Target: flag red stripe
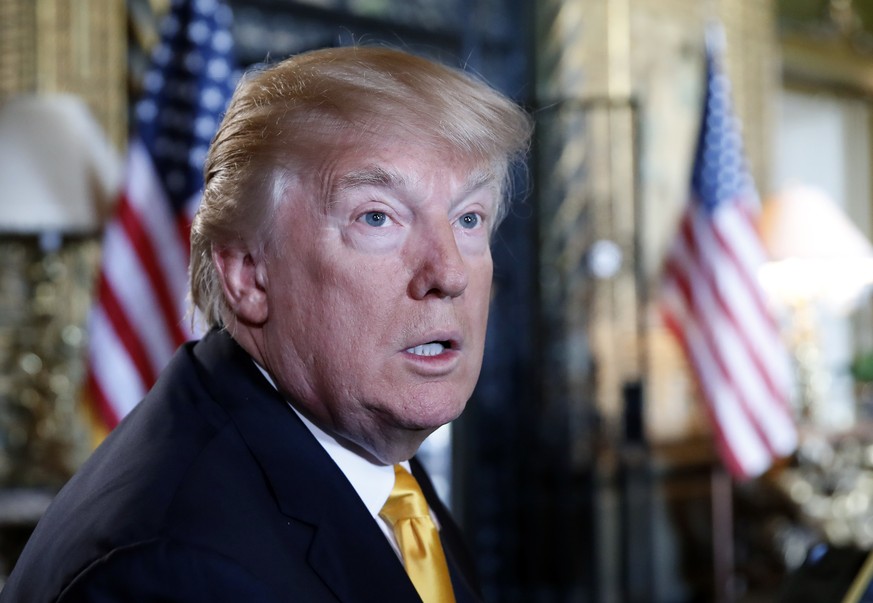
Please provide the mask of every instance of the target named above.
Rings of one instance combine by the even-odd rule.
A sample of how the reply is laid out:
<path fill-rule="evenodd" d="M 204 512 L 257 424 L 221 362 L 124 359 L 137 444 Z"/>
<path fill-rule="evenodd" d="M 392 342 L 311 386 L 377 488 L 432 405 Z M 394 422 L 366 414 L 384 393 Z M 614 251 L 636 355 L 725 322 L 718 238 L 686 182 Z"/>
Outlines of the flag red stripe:
<path fill-rule="evenodd" d="M 734 331 L 740 339 L 747 354 L 751 359 L 757 373 L 765 384 L 774 402 L 785 413 L 790 416 L 790 410 L 786 392 L 774 379 L 774 375 L 761 356 L 761 350 L 754 344 L 747 329 L 743 326 L 732 305 L 726 298 L 714 270 L 713 262 L 704 261 L 710 255 L 703 253 L 696 241 L 691 224 L 691 212 L 686 212 L 682 230 L 692 252 L 692 256 L 698 259 L 695 264 L 701 271 L 722 313 L 732 325 Z M 734 296 L 753 300 L 755 308 L 765 325 L 772 328 L 770 335 L 775 339 L 779 338 L 778 328 L 763 299 L 763 293 L 735 251 L 736 247 L 728 242 L 727 237 L 715 219 L 709 219 L 707 231 L 718 243 L 722 258 L 731 263 L 742 280 L 743 290 Z M 748 219 L 749 213 L 743 210 L 744 221 Z M 747 226 L 753 226 L 747 222 Z"/>
<path fill-rule="evenodd" d="M 122 195 L 119 206 L 117 217 L 123 228 L 142 265 L 159 305 L 166 330 L 175 345 L 179 345 L 185 342 L 187 338 L 179 322 L 178 310 L 157 261 L 157 253 L 151 240 L 143 228 L 135 209 L 129 201 L 126 195 Z"/>
<path fill-rule="evenodd" d="M 729 472 L 734 475 L 743 475 L 747 472 L 734 452 L 733 447 L 729 445 L 723 426 L 715 415 L 714 408 L 708 403 L 703 405 L 705 411 L 708 416 L 713 429 L 717 448 Z M 685 334 L 685 329 L 681 327 L 674 315 L 670 312 L 664 312 L 663 315 L 666 327 L 676 336 L 685 356 L 693 366 L 694 373 L 699 374 L 700 368 L 687 340 Z"/>
<path fill-rule="evenodd" d="M 767 260 L 767 252 L 761 239 L 757 222 L 757 214 L 756 209 L 748 206 L 748 204 L 742 204 L 738 209 L 737 216 L 744 221 L 745 227 L 749 232 L 754 234 L 755 238 L 760 244 L 759 248 L 756 250 L 760 257 L 759 262 L 763 262 Z M 750 290 L 754 293 L 756 298 L 759 302 L 762 313 L 766 315 L 774 329 L 778 329 L 778 323 L 775 319 L 767 302 L 767 299 L 764 291 L 754 274 L 746 274 L 746 279 L 750 286 Z"/>
<path fill-rule="evenodd" d="M 704 280 L 717 303 L 721 312 L 730 323 L 734 332 L 738 336 L 758 375 L 766 386 L 773 400 L 784 412 L 788 412 L 788 403 L 784 393 L 774 380 L 773 375 L 760 355 L 760 351 L 752 341 L 748 330 L 744 328 L 731 303 L 727 300 L 715 274 L 712 262 L 702 261 L 705 256 L 694 238 L 693 228 L 686 228 L 687 235 L 693 242 L 693 256 L 702 259 L 696 264 L 704 276 Z M 728 243 L 724 233 L 712 219 L 706 233 L 712 235 L 719 245 L 721 257 L 734 265 L 736 273 L 741 276 L 744 288 L 741 293 L 742 297 L 755 300 L 755 311 L 761 314 L 766 325 L 774 326 L 772 336 L 778 337 L 774 321 L 764 305 L 757 284 L 749 278 L 749 274 L 734 250 L 734 246 Z M 750 419 L 760 426 L 760 419 L 749 413 Z"/>
<path fill-rule="evenodd" d="M 722 348 L 717 340 L 716 333 L 710 328 L 707 322 L 695 320 L 700 332 L 704 336 L 704 341 L 712 356 L 724 382 L 730 385 L 731 390 L 735 393 L 741 410 L 770 454 L 775 454 L 772 444 L 767 436 L 754 412 L 751 410 L 748 395 L 732 377 L 731 372 L 725 360 Z M 678 290 L 682 296 L 686 307 L 690 309 L 692 315 L 696 317 L 706 315 L 705 309 L 701 307 L 686 273 L 669 258 L 667 271 L 675 281 Z M 707 407 L 715 404 L 704 384 L 701 384 L 701 391 L 708 401 Z M 713 285 L 708 274 L 702 274 L 707 286 L 712 289 Z M 700 375 L 699 370 L 694 373 Z"/>
<path fill-rule="evenodd" d="M 141 379 L 143 384 L 147 387 L 155 381 L 159 369 L 153 367 L 143 343 L 136 335 L 136 331 L 132 325 L 104 273 L 100 272 L 98 283 L 98 291 L 100 298 L 100 303 L 115 333 L 127 352 Z"/>
<path fill-rule="evenodd" d="M 761 357 L 760 351 L 751 340 L 748 331 L 744 329 L 715 281 L 715 276 L 710 268 L 707 275 L 707 279 L 722 311 L 729 319 L 753 362 L 759 375 L 767 387 L 773 399 L 786 413 L 790 413 L 787 398 L 781 387 L 774 381 L 773 374 Z M 772 327 L 772 337 L 778 337 L 778 329 L 759 292 L 759 287 L 751 281 L 748 270 L 744 270 L 732 248 L 726 241 L 722 232 L 716 227 L 711 230 L 722 249 L 722 253 L 737 267 L 737 271 L 743 279 L 744 290 L 743 295 L 755 303 L 756 310 L 762 317 L 768 326 Z"/>
<path fill-rule="evenodd" d="M 779 329 L 778 325 L 768 305 L 762 288 L 757 281 L 755 275 L 746 270 L 741 270 L 740 273 L 745 282 L 748 294 L 754 301 L 761 316 L 768 322 L 774 333 L 778 333 Z M 749 209 L 743 206 L 738 214 L 746 223 L 748 230 L 757 234 L 757 226 L 755 218 Z M 719 242 L 725 250 L 735 257 L 736 254 L 730 249 L 730 245 L 721 237 L 721 233 L 716 228 L 716 234 L 719 235 Z M 762 247 L 760 251 L 763 257 L 766 254 Z M 743 264 L 737 260 L 738 266 Z"/>

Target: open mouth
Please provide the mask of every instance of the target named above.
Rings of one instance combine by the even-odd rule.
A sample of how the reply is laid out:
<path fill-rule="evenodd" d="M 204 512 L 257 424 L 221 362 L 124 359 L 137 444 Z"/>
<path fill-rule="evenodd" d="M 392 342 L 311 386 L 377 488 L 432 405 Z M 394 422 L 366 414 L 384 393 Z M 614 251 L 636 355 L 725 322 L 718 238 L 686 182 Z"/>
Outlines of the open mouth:
<path fill-rule="evenodd" d="M 436 356 L 442 354 L 446 349 L 451 349 L 452 345 L 450 341 L 434 341 L 428 343 L 415 346 L 404 350 L 408 353 L 418 356 Z"/>

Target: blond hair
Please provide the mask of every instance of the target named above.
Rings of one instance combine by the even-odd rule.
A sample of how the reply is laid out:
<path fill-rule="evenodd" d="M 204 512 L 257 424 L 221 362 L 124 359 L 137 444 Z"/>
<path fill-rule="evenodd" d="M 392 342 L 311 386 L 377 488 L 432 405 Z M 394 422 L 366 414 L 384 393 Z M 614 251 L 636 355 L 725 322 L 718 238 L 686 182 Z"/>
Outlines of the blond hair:
<path fill-rule="evenodd" d="M 270 238 L 277 203 L 285 196 L 279 192 L 334 144 L 340 134 L 379 137 L 385 130 L 445 149 L 478 164 L 489 166 L 501 187 L 500 215 L 505 214 L 505 192 L 510 165 L 526 151 L 531 131 L 531 118 L 512 101 L 465 73 L 401 51 L 380 47 L 347 47 L 306 52 L 269 67 L 249 72 L 240 82 L 210 148 L 205 165 L 204 196 L 193 224 L 191 238 L 191 296 L 209 327 L 221 324 L 227 307 L 211 254 L 212 246 L 244 241 L 263 250 Z"/>

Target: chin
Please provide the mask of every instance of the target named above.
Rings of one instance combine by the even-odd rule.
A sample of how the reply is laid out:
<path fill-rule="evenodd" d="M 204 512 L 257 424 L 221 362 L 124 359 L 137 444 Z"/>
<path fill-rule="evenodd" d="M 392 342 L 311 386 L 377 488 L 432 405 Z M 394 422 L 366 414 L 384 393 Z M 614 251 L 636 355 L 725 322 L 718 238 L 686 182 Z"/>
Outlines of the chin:
<path fill-rule="evenodd" d="M 428 435 L 440 427 L 457 419 L 463 413 L 468 399 L 464 398 L 454 402 L 449 403 L 442 401 L 431 407 L 427 406 L 421 406 L 417 415 L 411 418 L 406 424 L 407 429 L 426 431 Z"/>
<path fill-rule="evenodd" d="M 354 428 L 358 436 L 355 440 L 372 455 L 381 462 L 388 464 L 404 461 L 415 455 L 422 442 L 438 428 L 458 418 L 465 409 L 468 396 L 437 396 L 430 395 L 412 399 L 411 405 L 401 402 L 382 404 L 369 408 L 375 421 L 368 424 L 374 429 L 369 433 L 361 432 L 361 424 L 357 423 Z"/>

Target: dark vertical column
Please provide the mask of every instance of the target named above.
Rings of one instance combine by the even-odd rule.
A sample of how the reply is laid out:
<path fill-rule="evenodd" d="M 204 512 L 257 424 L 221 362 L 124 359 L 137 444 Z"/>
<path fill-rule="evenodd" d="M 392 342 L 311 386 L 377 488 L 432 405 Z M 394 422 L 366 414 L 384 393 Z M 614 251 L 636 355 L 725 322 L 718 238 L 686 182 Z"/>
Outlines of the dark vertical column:
<path fill-rule="evenodd" d="M 646 441 L 643 421 L 644 403 L 644 390 L 641 381 L 627 383 L 623 389 L 625 410 L 624 437 L 620 451 L 619 486 L 621 504 L 622 566 L 621 578 L 623 599 L 626 603 L 651 603 L 654 594 L 653 553 L 653 479 L 649 448 Z"/>
<path fill-rule="evenodd" d="M 525 502 L 523 532 L 532 544 L 525 557 L 524 581 L 531 600 L 562 602 L 598 601 L 598 558 L 604 553 L 597 523 L 598 457 L 600 418 L 594 399 L 596 370 L 589 325 L 595 291 L 586 267 L 586 253 L 595 239 L 592 196 L 589 187 L 591 172 L 589 111 L 579 100 L 585 81 L 581 45 L 585 30 L 568 2 L 552 0 L 537 3 L 536 25 L 537 39 L 536 67 L 537 121 L 536 156 L 538 239 L 538 319 L 541 377 L 531 423 L 531 450 L 525 469 L 528 486 Z"/>
<path fill-rule="evenodd" d="M 484 364 L 478 387 L 462 419 L 455 423 L 454 506 L 476 558 L 487 601 L 495 603 L 532 602 L 523 580 L 528 555 L 537 547 L 524 532 L 526 494 L 537 489 L 527 478 L 535 453 L 532 447 L 532 419 L 538 399 L 539 337 L 536 324 L 537 284 L 537 219 L 533 183 L 528 166 L 521 166 L 514 176 L 510 210 L 493 241 L 494 286 Z M 466 66 L 525 107 L 532 106 L 531 21 L 533 6 L 529 0 L 504 0 L 497 2 L 479 0 L 465 4 L 462 57 Z"/>

